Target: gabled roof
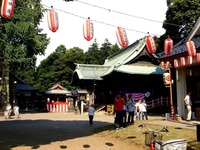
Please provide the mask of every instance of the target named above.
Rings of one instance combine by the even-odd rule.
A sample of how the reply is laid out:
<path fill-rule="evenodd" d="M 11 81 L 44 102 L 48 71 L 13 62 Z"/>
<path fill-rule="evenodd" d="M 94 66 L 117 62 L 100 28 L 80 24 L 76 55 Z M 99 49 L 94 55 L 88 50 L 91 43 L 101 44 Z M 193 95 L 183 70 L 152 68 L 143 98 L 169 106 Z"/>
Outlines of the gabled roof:
<path fill-rule="evenodd" d="M 26 83 L 22 80 L 16 76 L 14 75 L 12 75 L 14 79 L 16 82 L 16 83 L 15 87 L 17 91 L 35 91 L 38 90 L 34 87 Z"/>
<path fill-rule="evenodd" d="M 73 75 L 76 73 L 79 79 L 90 80 L 102 80 L 104 76 L 106 76 L 113 72 L 113 71 L 126 73 L 133 74 L 162 74 L 164 71 L 160 69 L 157 65 L 159 64 L 157 58 L 156 54 L 151 54 L 147 51 L 146 46 L 145 39 L 143 38 L 125 48 L 110 56 L 106 59 L 104 64 L 102 65 L 81 64 L 75 64 L 77 65 Z M 145 62 L 144 58 L 146 59 L 149 58 Z"/>
<path fill-rule="evenodd" d="M 22 83 L 17 83 L 16 86 L 16 90 L 19 91 L 33 91 L 37 90 L 37 89 L 30 85 L 25 83 L 21 84 Z"/>
<path fill-rule="evenodd" d="M 131 74 L 141 74 L 145 75 L 150 74 L 164 74 L 162 73 L 166 72 L 157 66 L 147 62 L 140 62 L 138 63 L 137 63 L 129 65 L 122 65 L 116 69 L 114 70 L 117 72 L 119 72 Z"/>
<path fill-rule="evenodd" d="M 102 65 L 98 65 L 82 64 L 76 64 L 77 66 L 75 71 L 77 74 L 79 78 L 79 79 L 92 80 L 90 79 L 97 80 L 102 80 L 101 75 L 105 73 L 109 68 L 109 66 Z"/>
<path fill-rule="evenodd" d="M 125 48 L 110 56 L 106 59 L 104 65 L 111 66 L 117 66 L 128 63 L 128 62 L 132 60 L 140 53 L 141 53 L 141 52 L 145 46 L 145 44 L 144 39 L 140 39 L 142 40 L 139 40 Z"/>
<path fill-rule="evenodd" d="M 46 91 L 46 94 L 65 94 L 69 96 L 72 95 L 70 91 L 69 91 L 65 88 L 59 84 L 56 84 L 50 88 Z"/>

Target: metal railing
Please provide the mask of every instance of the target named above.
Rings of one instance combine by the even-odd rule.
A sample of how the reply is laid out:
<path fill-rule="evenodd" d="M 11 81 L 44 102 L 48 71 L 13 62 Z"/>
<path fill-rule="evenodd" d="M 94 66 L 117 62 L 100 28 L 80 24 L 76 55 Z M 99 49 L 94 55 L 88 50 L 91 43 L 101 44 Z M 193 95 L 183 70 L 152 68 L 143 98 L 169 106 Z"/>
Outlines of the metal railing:
<path fill-rule="evenodd" d="M 170 99 L 168 98 L 164 98 L 163 97 L 156 99 L 152 99 L 152 101 L 150 101 L 146 102 L 147 106 L 147 110 L 152 109 L 157 107 L 166 106 L 170 106 Z"/>

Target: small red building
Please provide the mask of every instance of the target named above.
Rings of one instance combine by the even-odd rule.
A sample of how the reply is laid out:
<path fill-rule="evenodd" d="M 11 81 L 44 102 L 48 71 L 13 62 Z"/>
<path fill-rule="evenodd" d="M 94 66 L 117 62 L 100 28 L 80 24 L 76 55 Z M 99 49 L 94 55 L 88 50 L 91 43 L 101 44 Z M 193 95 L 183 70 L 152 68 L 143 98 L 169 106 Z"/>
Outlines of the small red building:
<path fill-rule="evenodd" d="M 57 84 L 47 90 L 46 92 L 47 102 L 46 100 L 46 105 L 47 111 L 52 112 L 67 112 L 68 110 L 69 105 L 70 107 L 70 103 L 72 100 L 72 95 L 70 91 L 69 91 L 65 88 L 59 84 Z"/>

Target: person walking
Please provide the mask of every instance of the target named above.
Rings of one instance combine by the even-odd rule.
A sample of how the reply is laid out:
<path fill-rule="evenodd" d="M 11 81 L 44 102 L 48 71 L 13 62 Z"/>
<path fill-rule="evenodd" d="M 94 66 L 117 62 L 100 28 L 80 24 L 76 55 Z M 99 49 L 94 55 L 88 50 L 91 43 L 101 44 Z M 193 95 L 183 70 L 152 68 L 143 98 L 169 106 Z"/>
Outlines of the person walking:
<path fill-rule="evenodd" d="M 128 123 L 134 123 L 134 100 L 132 99 L 132 95 L 128 95 L 127 107 L 128 113 Z"/>
<path fill-rule="evenodd" d="M 191 119 L 192 113 L 192 109 L 191 111 L 192 107 L 191 94 L 190 90 L 184 99 L 184 101 L 187 111 L 187 116 L 186 121 L 190 121 Z"/>
<path fill-rule="evenodd" d="M 95 110 L 93 105 L 90 105 L 88 109 L 89 123 L 91 125 L 93 125 L 93 121 L 94 115 Z"/>
<path fill-rule="evenodd" d="M 144 99 L 143 98 L 141 105 L 141 110 L 142 120 L 144 120 L 144 116 L 146 120 L 148 120 L 147 111 L 147 105 Z"/>

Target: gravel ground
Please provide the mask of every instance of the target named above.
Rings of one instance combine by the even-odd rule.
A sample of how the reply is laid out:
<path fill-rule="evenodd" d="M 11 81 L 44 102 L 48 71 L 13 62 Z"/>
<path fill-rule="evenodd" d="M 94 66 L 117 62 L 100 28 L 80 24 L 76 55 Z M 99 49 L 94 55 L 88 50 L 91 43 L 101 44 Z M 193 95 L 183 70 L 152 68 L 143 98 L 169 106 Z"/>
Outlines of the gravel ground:
<path fill-rule="evenodd" d="M 129 143 L 106 137 L 102 137 L 97 134 L 93 134 L 93 129 L 99 127 L 108 125 L 113 124 L 114 118 L 113 116 L 106 115 L 100 114 L 96 114 L 94 118 L 94 125 L 92 126 L 89 125 L 88 118 L 87 114 L 81 115 L 76 115 L 72 113 L 28 113 L 26 114 L 21 114 L 20 119 L 13 117 L 10 119 L 5 120 L 1 115 L 0 120 L 0 150 L 30 150 L 34 149 L 41 150 L 60 150 L 64 149 L 71 150 L 86 150 L 84 149 L 93 150 L 120 150 L 124 149 L 128 150 L 133 148 L 139 150 L 140 148 L 135 145 L 130 145 Z"/>

